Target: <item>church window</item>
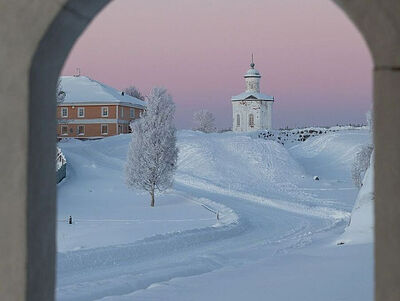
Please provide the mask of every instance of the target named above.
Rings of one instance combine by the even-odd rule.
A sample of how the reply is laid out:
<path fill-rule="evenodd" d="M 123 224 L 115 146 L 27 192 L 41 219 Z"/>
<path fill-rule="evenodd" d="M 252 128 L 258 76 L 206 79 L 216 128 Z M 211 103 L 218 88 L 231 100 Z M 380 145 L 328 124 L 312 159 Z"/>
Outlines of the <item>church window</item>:
<path fill-rule="evenodd" d="M 241 115 L 237 114 L 236 119 L 236 126 L 238 126 L 239 128 L 240 124 L 240 116 Z"/>
<path fill-rule="evenodd" d="M 253 114 L 249 114 L 249 125 L 250 127 L 254 127 L 254 115 Z"/>

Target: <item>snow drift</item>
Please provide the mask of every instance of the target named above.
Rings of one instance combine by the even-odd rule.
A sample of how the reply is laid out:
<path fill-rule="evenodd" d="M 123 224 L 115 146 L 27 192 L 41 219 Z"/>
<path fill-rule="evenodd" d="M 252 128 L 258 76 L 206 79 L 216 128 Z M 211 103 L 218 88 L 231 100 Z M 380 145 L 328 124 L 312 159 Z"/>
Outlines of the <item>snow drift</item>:
<path fill-rule="evenodd" d="M 369 243 L 373 242 L 374 222 L 374 153 L 371 154 L 370 165 L 365 174 L 360 191 L 359 192 L 352 212 L 350 224 L 345 230 L 344 234 L 340 238 L 337 242 L 352 243 L 350 244 Z"/>

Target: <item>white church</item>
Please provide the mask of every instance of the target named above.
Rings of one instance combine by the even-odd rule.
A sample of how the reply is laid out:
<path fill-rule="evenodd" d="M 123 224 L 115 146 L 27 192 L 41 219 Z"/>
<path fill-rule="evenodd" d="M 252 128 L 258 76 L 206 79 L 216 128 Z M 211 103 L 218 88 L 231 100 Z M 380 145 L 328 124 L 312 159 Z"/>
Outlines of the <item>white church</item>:
<path fill-rule="evenodd" d="M 231 98 L 233 110 L 233 131 L 240 132 L 245 132 L 268 129 L 272 129 L 272 110 L 274 99 L 275 97 L 260 93 L 260 80 L 261 76 L 258 70 L 254 69 L 255 65 L 252 56 L 252 61 L 250 65 L 250 68 L 244 76 L 246 84 L 246 91 Z"/>

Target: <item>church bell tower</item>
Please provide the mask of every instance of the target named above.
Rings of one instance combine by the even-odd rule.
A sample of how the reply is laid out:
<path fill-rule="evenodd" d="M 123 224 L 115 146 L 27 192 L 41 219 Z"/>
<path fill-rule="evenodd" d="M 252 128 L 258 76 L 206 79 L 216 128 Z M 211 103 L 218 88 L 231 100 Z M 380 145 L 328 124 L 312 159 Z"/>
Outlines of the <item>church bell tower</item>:
<path fill-rule="evenodd" d="M 245 79 L 246 89 L 244 93 L 231 97 L 233 113 L 233 123 L 232 130 L 236 132 L 248 132 L 252 131 L 272 129 L 272 108 L 275 97 L 264 94 L 260 92 L 260 82 L 261 74 L 255 67 L 254 59 L 252 54 L 250 68 L 244 76 Z"/>

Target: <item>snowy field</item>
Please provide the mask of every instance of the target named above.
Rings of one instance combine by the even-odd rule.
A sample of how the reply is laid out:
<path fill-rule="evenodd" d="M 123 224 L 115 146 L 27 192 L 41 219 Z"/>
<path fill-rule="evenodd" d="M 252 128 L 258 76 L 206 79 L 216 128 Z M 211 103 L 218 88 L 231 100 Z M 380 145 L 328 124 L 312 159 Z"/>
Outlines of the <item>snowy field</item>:
<path fill-rule="evenodd" d="M 101 140 L 81 142 L 73 140 L 59 143 L 68 161 L 68 177 L 58 185 L 58 237 L 57 300 L 332 300 L 373 300 L 373 271 L 372 212 L 370 184 L 364 186 L 359 195 L 351 180 L 350 168 L 359 147 L 372 139 L 367 129 L 345 129 L 315 137 L 287 146 L 246 134 L 206 134 L 190 131 L 180 131 L 178 135 L 179 159 L 174 188 L 156 199 L 156 208 L 149 208 L 149 194 L 129 190 L 124 183 L 124 164 L 130 136 L 122 135 Z M 372 183 L 372 170 L 366 174 L 366 182 Z M 74 225 L 68 225 L 65 220 L 71 215 L 74 219 Z M 219 222 L 214 212 L 220 212 Z M 320 181 L 312 180 L 317 175 Z M 339 241 L 346 244 L 338 246 Z"/>

